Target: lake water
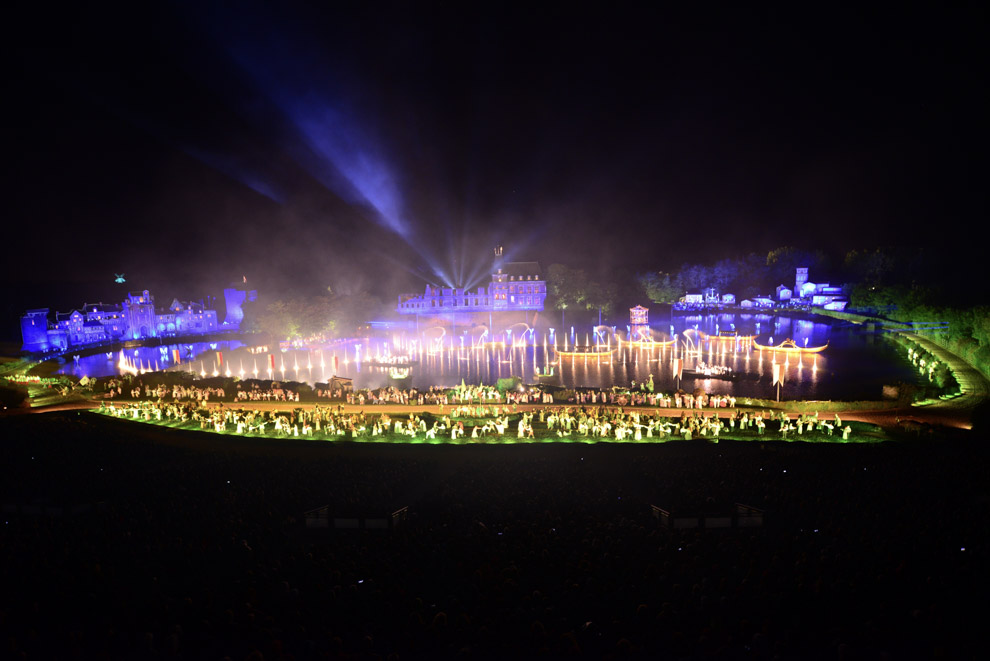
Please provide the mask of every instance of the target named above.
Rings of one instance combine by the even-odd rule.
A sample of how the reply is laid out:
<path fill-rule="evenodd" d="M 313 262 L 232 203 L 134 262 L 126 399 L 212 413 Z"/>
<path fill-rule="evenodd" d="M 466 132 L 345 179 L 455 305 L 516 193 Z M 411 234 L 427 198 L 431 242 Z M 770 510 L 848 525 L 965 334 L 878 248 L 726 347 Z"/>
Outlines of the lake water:
<path fill-rule="evenodd" d="M 56 373 L 80 377 L 87 376 L 93 378 L 120 374 L 119 364 L 122 355 L 137 368 L 155 371 L 175 368 L 175 351 L 179 352 L 180 364 L 188 367 L 195 360 L 197 366 L 206 356 L 215 355 L 217 351 L 227 353 L 247 350 L 247 346 L 240 340 L 210 342 L 187 342 L 131 348 L 82 356 L 76 361 L 71 354 L 64 356 L 65 363 Z"/>
<path fill-rule="evenodd" d="M 775 398 L 772 376 L 774 362 L 780 363 L 785 376 L 780 396 L 785 399 L 881 399 L 883 386 L 899 382 L 918 383 L 920 377 L 894 345 L 854 324 L 773 315 L 731 313 L 675 316 L 661 324 L 651 324 L 650 333 L 657 341 L 676 340 L 669 344 L 629 345 L 630 328 L 619 328 L 617 332 L 574 329 L 540 336 L 521 325 L 491 338 L 482 327 L 455 334 L 434 329 L 423 334 L 391 333 L 354 342 L 260 353 L 238 342 L 191 343 L 126 350 L 131 361 L 140 366 L 187 370 L 201 375 L 228 372 L 247 378 L 272 378 L 313 383 L 327 381 L 334 375 L 352 378 L 356 388 L 454 386 L 462 382 L 493 384 L 500 378 L 519 376 L 527 383 L 544 383 L 555 386 L 607 388 L 645 382 L 651 374 L 657 391 L 673 391 L 677 386 L 671 364 L 675 354 L 683 359 L 685 369 L 694 369 L 698 362 L 729 367 L 742 378 L 735 380 L 683 378 L 679 385 L 684 390 L 700 389 L 742 397 Z M 93 377 L 116 373 L 118 356 L 99 355 L 67 363 L 62 372 Z M 776 346 L 790 338 L 799 347 L 827 346 L 821 353 L 792 353 L 755 348 L 746 341 L 714 339 L 734 332 L 743 337 L 755 336 L 757 343 Z M 408 356 L 411 367 L 392 368 L 368 365 L 368 359 L 383 361 L 388 357 Z M 597 353 L 571 354 L 576 343 L 586 352 L 597 343 Z M 172 364 L 173 348 L 180 350 L 181 365 Z M 224 365 L 218 365 L 218 352 L 222 352 Z"/>

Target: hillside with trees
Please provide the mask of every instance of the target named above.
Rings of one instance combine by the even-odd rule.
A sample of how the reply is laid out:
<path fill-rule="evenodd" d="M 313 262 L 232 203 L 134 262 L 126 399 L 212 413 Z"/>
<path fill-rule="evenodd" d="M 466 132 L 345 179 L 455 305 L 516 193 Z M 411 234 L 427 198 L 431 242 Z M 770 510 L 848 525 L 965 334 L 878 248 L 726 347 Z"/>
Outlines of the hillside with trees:
<path fill-rule="evenodd" d="M 713 287 L 718 291 L 735 293 L 738 300 L 759 294 L 772 295 L 779 284 L 793 286 L 796 267 L 808 267 L 811 282 L 825 281 L 843 288 L 849 299 L 848 311 L 926 327 L 925 334 L 990 375 L 990 295 L 982 283 L 979 263 L 946 252 L 888 247 L 865 250 L 851 250 L 839 259 L 822 252 L 780 246 L 764 255 L 752 254 L 734 259 L 724 259 L 711 264 L 684 264 L 675 272 L 658 271 L 639 274 L 637 279 L 642 295 L 654 303 L 670 304 L 688 293 Z"/>

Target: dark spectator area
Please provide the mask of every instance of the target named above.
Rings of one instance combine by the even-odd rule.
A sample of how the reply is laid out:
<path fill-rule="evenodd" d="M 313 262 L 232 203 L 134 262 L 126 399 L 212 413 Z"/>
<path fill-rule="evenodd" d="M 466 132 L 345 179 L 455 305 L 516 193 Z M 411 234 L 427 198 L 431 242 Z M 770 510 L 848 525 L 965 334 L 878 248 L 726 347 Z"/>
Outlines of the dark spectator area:
<path fill-rule="evenodd" d="M 380 445 L 244 438 L 168 430 L 86 413 L 65 412 L 0 419 L 0 641 L 3 659 L 409 659 L 464 658 L 820 659 L 985 658 L 984 610 L 987 584 L 988 450 L 970 434 L 872 444 L 830 444 L 680 441 L 652 445 Z M 729 517 L 738 502 L 763 512 L 762 526 L 708 529 L 665 526 L 653 507 L 681 516 Z M 307 529 L 305 513 L 325 506 L 330 520 L 388 520 L 385 529 Z"/>

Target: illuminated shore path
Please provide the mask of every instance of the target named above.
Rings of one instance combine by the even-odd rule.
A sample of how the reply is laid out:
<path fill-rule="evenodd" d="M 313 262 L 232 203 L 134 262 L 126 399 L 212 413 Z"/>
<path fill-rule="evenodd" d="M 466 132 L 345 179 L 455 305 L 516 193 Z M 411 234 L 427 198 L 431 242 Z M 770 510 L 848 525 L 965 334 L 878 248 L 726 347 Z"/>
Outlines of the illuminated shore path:
<path fill-rule="evenodd" d="M 928 339 L 915 333 L 901 331 L 901 335 L 919 344 L 947 365 L 960 387 L 960 394 L 951 398 L 932 402 L 912 409 L 917 412 L 928 410 L 964 411 L 968 414 L 974 408 L 990 396 L 990 382 L 983 374 L 960 357 Z"/>

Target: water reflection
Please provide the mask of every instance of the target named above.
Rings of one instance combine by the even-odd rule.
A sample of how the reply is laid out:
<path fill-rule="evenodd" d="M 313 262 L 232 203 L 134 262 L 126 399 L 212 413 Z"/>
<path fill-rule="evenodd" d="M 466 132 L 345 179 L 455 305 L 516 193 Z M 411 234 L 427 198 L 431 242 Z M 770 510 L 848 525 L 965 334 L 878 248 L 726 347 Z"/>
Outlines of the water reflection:
<path fill-rule="evenodd" d="M 260 353 L 238 342 L 180 344 L 136 350 L 135 362 L 171 369 L 183 369 L 200 375 L 227 374 L 241 377 L 327 383 L 334 375 L 353 379 L 355 388 L 455 386 L 462 382 L 494 384 L 498 379 L 519 376 L 525 383 L 542 383 L 555 386 L 607 388 L 652 382 L 657 391 L 700 389 L 743 397 L 773 397 L 772 374 L 776 363 L 784 373 L 782 397 L 790 399 L 878 399 L 884 384 L 918 381 L 914 370 L 885 343 L 872 344 L 872 336 L 852 324 L 832 324 L 806 319 L 766 314 L 724 314 L 677 316 L 669 323 L 644 329 L 600 327 L 538 333 L 523 323 L 495 333 L 480 325 L 454 333 L 438 327 L 419 333 L 391 333 L 355 341 Z M 67 364 L 63 371 L 81 376 L 97 376 L 114 373 L 113 361 L 102 355 Z M 685 371 L 682 380 L 675 379 L 675 359 L 679 359 Z M 169 359 L 176 347 L 183 353 L 179 366 Z M 709 375 L 691 373 L 707 366 Z M 827 345 L 819 354 L 806 351 Z"/>
<path fill-rule="evenodd" d="M 139 371 L 155 371 L 169 369 L 179 365 L 188 366 L 192 362 L 204 362 L 206 356 L 213 354 L 216 363 L 215 353 L 233 351 L 245 346 L 243 342 L 235 340 L 227 340 L 215 342 L 172 343 L 167 345 L 139 347 L 76 357 L 72 354 L 65 356 L 66 362 L 56 373 L 81 377 L 86 376 L 92 378 L 115 375 L 120 373 L 120 362 L 122 356 Z"/>

